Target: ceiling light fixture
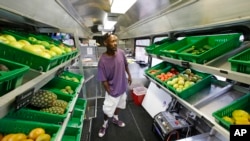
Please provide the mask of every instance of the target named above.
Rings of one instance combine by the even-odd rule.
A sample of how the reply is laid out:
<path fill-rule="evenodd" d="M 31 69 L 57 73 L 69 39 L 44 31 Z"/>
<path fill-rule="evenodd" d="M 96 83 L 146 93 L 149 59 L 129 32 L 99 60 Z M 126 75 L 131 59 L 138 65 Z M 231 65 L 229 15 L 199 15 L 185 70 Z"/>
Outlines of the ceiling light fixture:
<path fill-rule="evenodd" d="M 127 11 L 137 0 L 109 0 L 111 7 L 111 11 L 109 12 L 114 13 L 125 14 Z"/>
<path fill-rule="evenodd" d="M 114 27 L 117 22 L 118 21 L 109 21 L 107 15 L 108 14 L 105 14 L 104 18 L 103 22 L 104 20 L 104 25 L 103 23 L 104 27 L 104 30 L 110 30 L 110 31 L 114 30 Z"/>

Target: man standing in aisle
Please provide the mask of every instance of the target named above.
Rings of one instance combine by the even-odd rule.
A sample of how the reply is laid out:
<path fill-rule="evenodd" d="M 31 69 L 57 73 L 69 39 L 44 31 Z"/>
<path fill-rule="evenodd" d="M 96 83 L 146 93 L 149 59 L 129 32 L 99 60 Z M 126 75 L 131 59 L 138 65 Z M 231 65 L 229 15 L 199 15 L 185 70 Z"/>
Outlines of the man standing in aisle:
<path fill-rule="evenodd" d="M 98 64 L 98 80 L 101 81 L 106 92 L 104 101 L 103 106 L 104 118 L 104 122 L 98 133 L 99 137 L 103 137 L 105 134 L 106 130 L 108 127 L 108 119 L 112 117 L 112 122 L 116 125 L 120 127 L 125 127 L 125 123 L 123 121 L 119 120 L 118 115 L 120 109 L 125 109 L 126 107 L 126 102 L 127 96 L 126 92 L 128 84 L 131 85 L 132 81 L 130 73 L 124 51 L 118 48 L 117 49 L 117 44 L 118 40 L 117 36 L 111 33 L 107 33 L 103 36 L 104 44 L 106 47 L 106 52 L 103 53 L 100 57 Z"/>

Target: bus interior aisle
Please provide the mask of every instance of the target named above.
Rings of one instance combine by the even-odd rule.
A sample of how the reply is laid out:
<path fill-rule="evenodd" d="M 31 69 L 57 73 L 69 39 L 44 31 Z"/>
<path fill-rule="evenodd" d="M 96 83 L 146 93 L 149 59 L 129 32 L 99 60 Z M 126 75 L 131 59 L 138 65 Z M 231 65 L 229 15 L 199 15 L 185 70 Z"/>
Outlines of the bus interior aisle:
<path fill-rule="evenodd" d="M 125 122 L 126 126 L 122 128 L 115 125 L 109 119 L 109 126 L 104 137 L 98 137 L 98 132 L 100 128 L 103 123 L 103 117 L 102 106 L 104 99 L 104 94 L 103 94 L 97 98 L 96 109 L 96 117 L 89 119 L 85 119 L 85 123 L 83 127 L 81 141 L 118 141 L 116 140 L 125 141 L 155 141 L 159 140 L 159 139 L 152 130 L 153 119 L 141 105 L 135 104 L 131 92 L 132 87 L 141 86 L 148 87 L 149 82 L 144 75 L 144 71 L 148 66 L 141 66 L 135 62 L 129 63 L 129 67 L 133 80 L 132 84 L 129 87 L 127 91 L 128 96 L 126 109 L 120 111 L 119 118 Z"/>

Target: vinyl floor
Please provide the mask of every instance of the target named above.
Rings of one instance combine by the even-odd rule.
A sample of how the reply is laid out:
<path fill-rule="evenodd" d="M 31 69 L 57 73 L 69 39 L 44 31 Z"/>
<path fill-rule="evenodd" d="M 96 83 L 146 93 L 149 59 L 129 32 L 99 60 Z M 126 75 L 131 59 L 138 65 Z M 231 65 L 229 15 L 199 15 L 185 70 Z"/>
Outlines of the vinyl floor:
<path fill-rule="evenodd" d="M 156 141 L 160 140 L 158 138 L 152 130 L 152 124 L 153 120 L 152 118 L 142 106 L 137 106 L 139 105 L 134 104 L 133 100 L 128 100 L 126 109 L 120 111 L 120 115 L 119 118 L 125 122 L 126 126 L 123 128 L 121 128 L 113 124 L 110 119 L 109 126 L 104 137 L 100 138 L 98 136 L 98 132 L 103 123 L 102 104 L 104 99 L 98 99 L 97 113 L 97 117 L 93 119 L 92 120 L 92 128 L 90 138 L 91 141 Z"/>

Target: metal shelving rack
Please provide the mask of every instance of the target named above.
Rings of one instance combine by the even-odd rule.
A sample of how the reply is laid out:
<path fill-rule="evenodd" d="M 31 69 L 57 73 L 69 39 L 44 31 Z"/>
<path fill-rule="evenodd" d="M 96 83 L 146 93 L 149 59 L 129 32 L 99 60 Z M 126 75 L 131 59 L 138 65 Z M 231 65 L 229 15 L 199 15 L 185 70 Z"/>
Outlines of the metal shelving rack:
<path fill-rule="evenodd" d="M 29 0 L 23 1 L 21 5 L 12 0 L 7 1 L 0 1 L 0 19 L 6 19 L 7 23 L 14 26 L 18 29 L 26 28 L 29 29 L 34 29 L 34 26 L 37 32 L 42 33 L 55 33 L 53 32 L 71 33 L 74 37 L 75 41 L 78 41 L 80 35 L 82 37 L 88 36 L 89 31 L 80 25 L 60 4 L 56 1 L 47 1 L 45 6 L 43 1 L 33 1 Z M 16 97 L 23 94 L 30 90 L 32 92 L 36 92 L 51 80 L 61 71 L 72 65 L 72 63 L 78 61 L 80 56 L 80 52 L 76 56 L 46 72 L 40 72 L 32 69 L 27 73 L 23 77 L 23 81 L 22 85 L 16 88 L 5 95 L 1 96 L 0 101 L 0 118 L 2 118 L 12 110 L 15 109 L 15 101 Z M 73 99 L 69 107 L 69 111 L 65 119 L 54 140 L 59 141 L 62 139 L 68 123 L 72 115 L 74 107 L 79 95 L 81 88 L 77 91 L 77 95 Z M 31 4 L 34 5 L 40 5 L 39 9 L 40 12 L 33 12 L 38 10 L 36 6 L 26 6 Z M 55 15 L 52 19 L 49 15 L 54 12 L 61 13 L 57 15 Z M 74 45 L 79 49 L 79 44 Z M 85 82 L 81 82 L 81 86 L 83 86 Z"/>
<path fill-rule="evenodd" d="M 230 93 L 230 90 L 235 89 L 242 91 L 243 95 L 250 92 L 249 88 L 234 86 L 234 84 L 224 81 L 219 81 L 220 84 L 226 83 L 225 87 L 224 87 L 218 92 L 217 92 L 211 96 L 207 97 L 203 97 L 202 99 L 198 99 L 193 101 L 188 101 L 181 98 L 162 85 L 158 82 L 146 75 L 147 78 L 169 94 L 170 95 L 189 110 L 195 113 L 199 118 L 203 118 L 213 125 L 211 129 L 211 133 L 214 133 L 215 131 L 228 141 L 230 136 L 230 135 L 228 130 L 224 128 L 216 122 L 211 113 L 215 110 L 219 109 L 231 102 L 237 98 L 241 97 L 242 95 Z M 204 64 L 199 64 L 185 61 L 171 58 L 163 56 L 159 56 L 150 54 L 147 54 L 151 57 L 157 58 L 167 62 L 175 64 L 181 66 L 187 67 L 187 65 L 191 68 L 195 70 L 212 74 L 215 76 L 219 76 L 236 82 L 240 82 L 246 84 L 250 84 L 250 75 L 233 71 L 231 71 L 230 64 L 227 60 L 230 57 L 248 48 L 250 44 L 249 42 L 244 42 L 240 47 L 223 55 L 212 60 Z M 224 104 L 218 104 L 219 99 L 218 101 L 217 97 L 222 95 L 224 98 Z M 228 95 L 234 95 L 234 99 L 228 100 Z"/>

